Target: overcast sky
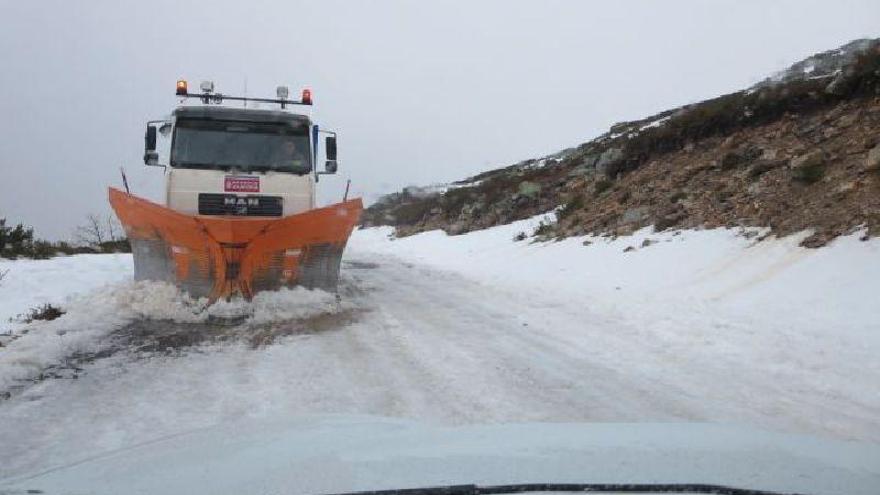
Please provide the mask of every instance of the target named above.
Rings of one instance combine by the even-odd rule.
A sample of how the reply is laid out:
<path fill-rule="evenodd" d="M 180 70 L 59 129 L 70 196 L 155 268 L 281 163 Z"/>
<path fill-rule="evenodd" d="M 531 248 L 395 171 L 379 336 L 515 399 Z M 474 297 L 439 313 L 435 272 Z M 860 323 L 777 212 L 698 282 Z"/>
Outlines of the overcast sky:
<path fill-rule="evenodd" d="M 90 213 L 109 214 L 105 187 L 120 184 L 119 166 L 125 166 L 134 192 L 157 200 L 162 189 L 162 169 L 142 166 L 144 122 L 168 114 L 176 102 L 173 93 L 175 79 L 214 80 L 219 92 L 240 94 L 246 79 L 249 94 L 272 96 L 277 85 L 314 88 L 316 121 L 339 131 L 340 175 L 321 182 L 319 196 L 326 203 L 339 198 L 345 179 L 352 179 L 352 190 L 368 199 L 406 185 L 447 181 L 576 145 L 604 131 L 611 124 L 745 87 L 800 59 L 860 37 L 880 37 L 879 1 L 575 1 L 345 2 L 107 1 L 0 1 L 0 216 L 34 225 L 39 236 L 63 239 Z"/>

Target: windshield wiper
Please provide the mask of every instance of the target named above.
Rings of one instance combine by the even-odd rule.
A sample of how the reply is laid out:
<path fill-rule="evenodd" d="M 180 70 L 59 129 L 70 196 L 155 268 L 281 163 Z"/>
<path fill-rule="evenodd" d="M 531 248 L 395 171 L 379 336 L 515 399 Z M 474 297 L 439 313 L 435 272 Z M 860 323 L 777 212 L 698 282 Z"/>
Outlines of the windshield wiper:
<path fill-rule="evenodd" d="M 679 494 L 684 493 L 726 495 L 800 495 L 792 492 L 777 492 L 761 490 L 738 488 L 720 485 L 686 483 L 682 484 L 626 484 L 604 483 L 573 484 L 557 483 L 538 483 L 531 484 L 497 485 L 492 486 L 460 485 L 406 489 L 353 492 L 333 495 L 496 495 L 535 492 L 578 492 L 601 493 L 672 493 Z"/>

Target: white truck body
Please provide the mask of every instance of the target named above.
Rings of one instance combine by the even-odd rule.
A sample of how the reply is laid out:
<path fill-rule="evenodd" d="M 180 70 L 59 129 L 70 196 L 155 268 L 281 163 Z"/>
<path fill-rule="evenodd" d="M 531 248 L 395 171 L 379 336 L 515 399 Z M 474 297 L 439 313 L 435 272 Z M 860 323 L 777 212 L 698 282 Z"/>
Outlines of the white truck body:
<path fill-rule="evenodd" d="M 314 179 L 311 174 L 299 175 L 271 171 L 242 173 L 212 170 L 179 169 L 169 168 L 166 172 L 166 206 L 176 211 L 191 215 L 199 215 L 199 193 L 233 194 L 241 198 L 247 198 L 248 193 L 228 191 L 225 186 L 227 177 L 256 178 L 259 194 L 282 197 L 283 217 L 307 211 L 315 207 L 315 190 Z"/>
<path fill-rule="evenodd" d="M 200 194 L 223 195 L 226 202 L 233 196 L 246 205 L 248 197 L 267 196 L 281 199 L 282 207 L 279 216 L 287 216 L 307 211 L 316 207 L 315 158 L 311 141 L 311 126 L 310 115 L 289 109 L 269 109 L 245 108 L 228 105 L 190 105 L 178 105 L 171 118 L 167 121 L 168 129 L 165 133 L 167 137 L 164 149 L 169 158 L 165 173 L 165 206 L 181 213 L 192 215 L 205 214 L 204 208 L 200 211 Z M 252 118 L 258 121 L 263 118 L 278 118 L 278 114 L 285 114 L 307 123 L 309 130 L 309 147 L 307 151 L 310 171 L 306 173 L 295 173 L 273 170 L 254 170 L 230 168 L 224 169 L 204 169 L 178 165 L 174 162 L 172 151 L 179 117 L 192 111 L 214 113 L 225 109 L 231 110 L 238 119 Z M 241 190 L 233 185 L 247 183 L 247 190 Z"/>

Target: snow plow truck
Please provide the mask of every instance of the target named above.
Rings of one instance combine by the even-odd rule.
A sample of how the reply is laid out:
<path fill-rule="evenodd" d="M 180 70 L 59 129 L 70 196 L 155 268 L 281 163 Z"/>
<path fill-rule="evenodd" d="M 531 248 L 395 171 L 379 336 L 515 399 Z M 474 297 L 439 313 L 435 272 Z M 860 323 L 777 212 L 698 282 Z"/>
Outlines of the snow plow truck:
<path fill-rule="evenodd" d="M 305 88 L 300 100 L 288 99 L 288 87 L 278 86 L 275 99 L 228 96 L 216 93 L 212 82 L 202 82 L 198 93 L 189 93 L 187 81 L 179 80 L 175 89 L 179 104 L 168 118 L 146 123 L 144 164 L 165 168 L 165 203 L 161 205 L 130 194 L 124 174 L 125 191 L 110 187 L 109 200 L 125 230 L 132 247 L 135 279 L 171 282 L 195 297 L 205 297 L 212 301 L 239 295 L 249 300 L 256 292 L 295 286 L 336 290 L 343 249 L 363 209 L 360 198 L 316 208 L 315 190 L 320 175 L 337 173 L 336 132 L 323 130 L 311 120 L 312 94 Z M 166 141 L 167 163 L 160 163 L 157 148 L 157 133 Z M 326 160 L 322 172 L 315 167 L 322 135 Z"/>

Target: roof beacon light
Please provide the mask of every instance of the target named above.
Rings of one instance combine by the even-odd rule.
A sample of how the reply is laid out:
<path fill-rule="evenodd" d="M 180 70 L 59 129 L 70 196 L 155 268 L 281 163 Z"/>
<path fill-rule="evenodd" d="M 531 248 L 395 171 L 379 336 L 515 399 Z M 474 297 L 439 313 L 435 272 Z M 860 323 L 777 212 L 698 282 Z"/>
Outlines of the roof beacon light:
<path fill-rule="evenodd" d="M 307 105 L 312 105 L 312 93 L 310 89 L 306 88 L 302 90 L 302 94 L 301 103 Z"/>
<path fill-rule="evenodd" d="M 211 81 L 202 81 L 200 84 L 200 90 L 204 93 L 213 93 L 214 89 L 214 83 Z"/>
<path fill-rule="evenodd" d="M 187 87 L 187 81 L 182 79 L 177 81 L 176 88 L 176 95 L 187 95 L 188 92 Z"/>
<path fill-rule="evenodd" d="M 276 94 L 279 99 L 284 100 L 288 98 L 289 94 L 289 88 L 286 86 L 278 86 L 276 89 Z"/>

